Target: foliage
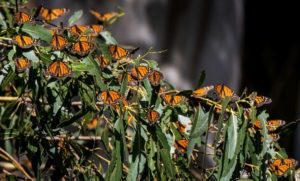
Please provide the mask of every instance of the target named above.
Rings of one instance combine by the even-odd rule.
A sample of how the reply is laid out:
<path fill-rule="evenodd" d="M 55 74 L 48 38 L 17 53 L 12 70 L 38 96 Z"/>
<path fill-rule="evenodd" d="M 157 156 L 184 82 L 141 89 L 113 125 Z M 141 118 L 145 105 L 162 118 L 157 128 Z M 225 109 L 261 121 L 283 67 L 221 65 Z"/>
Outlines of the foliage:
<path fill-rule="evenodd" d="M 74 12 L 68 21 L 70 26 L 62 27 L 42 18 L 41 7 L 28 12 L 31 19 L 27 22 L 19 22 L 16 16 L 19 8 L 26 6 L 26 2 L 20 1 L 17 6 L 14 0 L 1 2 L 0 21 L 1 68 L 0 77 L 1 89 L 0 106 L 0 169 L 7 178 L 45 179 L 120 180 L 185 180 L 194 178 L 216 180 L 243 179 L 260 180 L 270 178 L 274 180 L 278 176 L 291 177 L 295 164 L 288 165 L 281 175 L 276 172 L 281 166 L 272 167 L 273 160 L 287 158 L 285 151 L 278 143 L 278 125 L 272 124 L 267 120 L 269 116 L 262 106 L 272 101 L 264 96 L 257 96 L 256 92 L 249 93 L 245 91 L 239 97 L 225 85 L 201 87 L 204 77 L 204 73 L 200 76 L 199 86 L 194 90 L 178 91 L 165 81 L 155 61 L 146 59 L 149 54 L 158 53 L 151 50 L 134 58 L 136 48 L 113 46 L 119 44 L 105 28 L 124 15 L 121 11 L 106 19 L 97 18 L 102 29 L 98 32 L 91 24 L 76 36 L 71 27 L 82 15 L 82 11 Z M 17 40 L 16 35 L 27 35 L 34 39 L 31 46 L 23 47 L 17 43 L 26 44 L 27 40 Z M 56 48 L 53 38 L 57 35 L 62 36 L 67 42 L 62 49 Z M 17 58 L 27 58 L 23 62 Z M 264 99 L 261 104 L 258 99 Z"/>

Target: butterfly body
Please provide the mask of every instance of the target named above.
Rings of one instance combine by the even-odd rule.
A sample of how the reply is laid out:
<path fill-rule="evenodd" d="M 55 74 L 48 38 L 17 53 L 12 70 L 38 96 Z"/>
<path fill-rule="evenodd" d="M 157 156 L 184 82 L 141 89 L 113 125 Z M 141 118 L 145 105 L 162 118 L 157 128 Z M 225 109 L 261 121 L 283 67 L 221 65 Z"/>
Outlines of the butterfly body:
<path fill-rule="evenodd" d="M 49 66 L 46 72 L 46 75 L 50 75 L 50 76 L 58 78 L 62 78 L 67 76 L 71 76 L 72 74 L 71 69 L 63 62 L 59 60 L 52 62 Z"/>
<path fill-rule="evenodd" d="M 151 125 L 155 124 L 157 120 L 158 120 L 160 116 L 158 112 L 154 110 L 149 110 L 151 111 L 148 111 L 146 115 L 149 122 L 149 125 Z"/>
<path fill-rule="evenodd" d="M 42 6 L 39 11 L 40 16 L 47 21 L 51 21 L 56 19 L 69 12 L 69 9 L 63 8 L 58 8 L 48 9 Z"/>
<path fill-rule="evenodd" d="M 131 70 L 131 74 L 133 78 L 139 81 L 143 80 L 149 75 L 150 71 L 149 67 L 145 66 L 135 66 L 137 67 L 133 67 Z"/>
<path fill-rule="evenodd" d="M 214 89 L 214 87 L 212 84 L 211 86 L 207 86 L 194 90 L 191 96 L 197 98 L 201 97 L 206 96 L 208 92 Z"/>
<path fill-rule="evenodd" d="M 293 159 L 289 158 L 284 158 L 286 159 L 276 159 L 269 163 L 269 165 L 272 170 L 275 174 L 275 175 L 279 176 L 279 177 L 283 175 L 288 171 L 292 169 L 294 169 L 297 164 L 297 161 Z"/>
<path fill-rule="evenodd" d="M 181 153 L 183 153 L 187 151 L 188 141 L 187 139 L 182 139 L 178 140 L 175 140 L 174 147 Z"/>
<path fill-rule="evenodd" d="M 108 21 L 113 18 L 117 16 L 118 14 L 115 12 L 108 13 L 102 14 L 96 11 L 90 10 L 89 12 L 95 16 L 98 20 L 103 22 Z"/>
<path fill-rule="evenodd" d="M 234 100 L 238 99 L 238 97 L 234 92 L 234 91 L 230 89 L 230 88 L 225 85 L 220 84 L 218 85 L 214 88 L 214 89 L 218 96 L 222 99 L 226 98 L 224 97 L 229 97 Z"/>
<path fill-rule="evenodd" d="M 57 50 L 61 50 L 68 46 L 69 44 L 69 43 L 65 38 L 60 35 L 54 34 L 53 36 L 50 44 L 53 49 Z"/>
<path fill-rule="evenodd" d="M 123 98 L 120 93 L 119 93 L 115 91 L 109 90 L 111 91 L 105 91 L 100 93 L 97 98 L 105 104 L 108 105 L 114 105 L 118 102 L 122 100 Z"/>
<path fill-rule="evenodd" d="M 161 95 L 165 103 L 170 106 L 173 107 L 185 101 L 185 97 L 184 97 L 180 95 L 179 95 L 163 94 Z"/>
<path fill-rule="evenodd" d="M 25 69 L 30 67 L 31 65 L 31 63 L 28 59 L 24 58 L 16 58 L 14 61 L 15 66 L 17 67 L 17 71 L 19 72 L 23 72 Z"/>
<path fill-rule="evenodd" d="M 91 42 L 83 41 L 79 41 L 74 44 L 73 45 L 71 49 L 71 53 L 76 54 L 80 56 L 85 56 L 91 52 L 94 48 L 94 44 Z"/>
<path fill-rule="evenodd" d="M 125 62 L 129 59 L 131 54 L 130 53 L 129 51 L 119 46 L 115 45 L 109 45 L 108 48 L 109 51 L 113 60 L 118 61 L 121 63 Z"/>
<path fill-rule="evenodd" d="M 150 82 L 153 86 L 158 86 L 160 83 L 162 79 L 163 81 L 163 74 L 161 72 L 154 70 L 153 72 L 149 74 L 148 78 Z"/>
<path fill-rule="evenodd" d="M 272 102 L 271 98 L 269 98 L 265 96 L 256 96 L 254 100 L 256 106 L 259 107 L 260 107 L 266 104 L 270 104 Z"/>
<path fill-rule="evenodd" d="M 17 35 L 13 37 L 13 42 L 19 46 L 21 48 L 26 49 L 30 48 L 34 45 L 36 44 L 35 38 L 34 40 L 32 37 L 25 35 Z"/>
<path fill-rule="evenodd" d="M 31 17 L 28 13 L 22 12 L 16 12 L 14 16 L 15 19 L 19 25 L 27 22 L 30 22 L 32 18 Z"/>

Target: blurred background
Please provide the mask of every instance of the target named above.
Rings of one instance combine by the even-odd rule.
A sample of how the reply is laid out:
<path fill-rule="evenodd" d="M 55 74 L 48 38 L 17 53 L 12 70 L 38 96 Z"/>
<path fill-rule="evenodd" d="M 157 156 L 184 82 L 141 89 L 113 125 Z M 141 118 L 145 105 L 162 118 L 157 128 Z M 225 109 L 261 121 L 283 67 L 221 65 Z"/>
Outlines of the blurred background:
<path fill-rule="evenodd" d="M 103 13 L 114 11 L 121 7 L 126 15 L 107 28 L 120 44 L 141 47 L 137 54 L 144 54 L 151 46 L 155 50 L 168 50 L 162 54 L 153 55 L 151 59 L 157 60 L 166 80 L 173 84 L 178 89 L 194 89 L 202 71 L 206 71 L 206 77 L 203 86 L 210 85 L 225 84 L 239 94 L 246 88 L 249 92 L 256 91 L 260 94 L 272 98 L 272 103 L 266 106 L 267 111 L 270 115 L 270 119 L 283 119 L 287 122 L 293 122 L 300 118 L 300 75 L 299 71 L 300 65 L 300 29 L 298 25 L 299 21 L 299 8 L 296 4 L 291 2 L 287 3 L 271 1 L 243 0 L 201 0 L 193 1 L 171 0 L 53 0 L 29 0 L 32 7 L 43 4 L 48 8 L 65 7 L 73 11 L 83 9 L 85 14 L 76 25 L 97 23 L 97 19 L 89 13 L 90 9 Z M 293 134 L 281 135 L 280 145 L 286 148 L 289 155 L 300 161 L 300 127 L 293 126 L 296 130 Z M 66 21 L 71 14 L 58 19 L 67 25 Z"/>

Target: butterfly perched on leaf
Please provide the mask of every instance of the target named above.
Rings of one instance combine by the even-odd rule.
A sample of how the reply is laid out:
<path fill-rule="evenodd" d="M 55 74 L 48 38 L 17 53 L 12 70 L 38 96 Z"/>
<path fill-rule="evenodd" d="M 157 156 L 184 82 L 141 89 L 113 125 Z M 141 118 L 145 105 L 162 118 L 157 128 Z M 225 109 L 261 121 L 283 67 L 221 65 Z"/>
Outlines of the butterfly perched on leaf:
<path fill-rule="evenodd" d="M 225 85 L 220 84 L 218 85 L 214 88 L 214 89 L 218 96 L 222 99 L 226 98 L 224 97 L 229 97 L 233 99 L 233 100 L 237 100 L 238 98 L 238 97 L 234 92 L 234 91 L 230 89 L 230 88 Z"/>
<path fill-rule="evenodd" d="M 175 95 L 167 93 L 163 94 L 161 96 L 165 103 L 170 106 L 173 107 L 185 101 L 186 101 L 185 97 L 180 95 Z"/>
<path fill-rule="evenodd" d="M 284 125 L 287 123 L 283 120 L 278 119 L 276 120 L 267 120 L 265 124 L 268 131 L 270 132 L 274 131 L 279 127 Z M 253 122 L 253 124 L 256 128 L 261 129 L 262 129 L 260 120 L 257 120 Z"/>
<path fill-rule="evenodd" d="M 98 100 L 103 102 L 104 104 L 109 105 L 115 105 L 115 104 L 123 99 L 123 97 L 120 93 L 115 91 L 110 90 L 108 91 L 104 91 L 102 92 L 97 96 Z"/>
<path fill-rule="evenodd" d="M 99 34 L 103 29 L 104 28 L 100 25 L 99 25 L 93 24 L 95 25 L 84 25 L 86 26 L 78 25 L 74 25 L 70 27 L 69 32 L 74 35 L 79 36 L 83 35 L 98 36 Z"/>
<path fill-rule="evenodd" d="M 158 119 L 160 118 L 160 114 L 156 111 L 155 110 L 152 110 L 148 111 L 146 115 L 149 122 L 149 125 L 151 125 L 155 124 Z"/>
<path fill-rule="evenodd" d="M 14 36 L 12 40 L 13 40 L 13 43 L 17 44 L 19 47 L 25 49 L 30 48 L 34 45 L 36 44 L 36 40 L 31 37 L 32 36 L 22 35 L 17 35 L 15 36 Z"/>
<path fill-rule="evenodd" d="M 282 176 L 290 170 L 295 168 L 298 162 L 294 159 L 290 158 L 286 158 L 284 159 L 276 159 L 270 162 L 269 165 L 269 166 L 271 169 L 275 174 L 275 175 L 280 177 Z"/>
<path fill-rule="evenodd" d="M 53 36 L 50 44 L 53 49 L 57 50 L 61 50 L 68 46 L 69 45 L 69 41 L 68 43 L 67 39 L 60 35 L 56 34 L 53 35 Z"/>
<path fill-rule="evenodd" d="M 32 18 L 28 13 L 22 12 L 16 12 L 14 16 L 15 19 L 19 25 L 24 23 L 29 22 L 33 19 Z"/>
<path fill-rule="evenodd" d="M 138 84 L 137 80 L 133 78 L 131 74 L 127 72 L 126 73 L 120 74 L 118 77 L 119 82 L 122 82 L 124 74 L 125 75 L 127 75 L 127 82 L 129 85 L 130 86 L 134 86 Z"/>
<path fill-rule="evenodd" d="M 111 44 L 111 45 L 108 46 L 108 51 L 109 51 L 111 56 L 113 60 L 118 61 L 119 63 L 123 63 L 128 62 L 132 59 L 130 59 L 131 55 L 132 54 L 140 48 L 136 48 L 131 51 L 129 51 L 119 46 Z"/>
<path fill-rule="evenodd" d="M 150 82 L 153 86 L 158 86 L 163 79 L 164 78 L 162 73 L 158 71 L 155 70 L 151 72 L 148 76 L 148 78 Z"/>
<path fill-rule="evenodd" d="M 144 80 L 146 77 L 147 79 L 147 77 L 151 71 L 149 67 L 145 66 L 135 66 L 137 67 L 133 67 L 130 72 L 133 78 L 139 81 Z"/>
<path fill-rule="evenodd" d="M 181 153 L 183 153 L 187 151 L 188 141 L 187 139 L 182 139 L 178 140 L 175 140 L 174 147 Z"/>
<path fill-rule="evenodd" d="M 55 60 L 57 61 L 52 62 L 48 67 L 45 73 L 47 75 L 49 75 L 53 77 L 60 78 L 66 77 L 68 76 L 72 76 L 72 72 L 70 68 L 62 61 L 60 60 Z"/>
<path fill-rule="evenodd" d="M 272 102 L 271 98 L 269 98 L 265 96 L 256 96 L 254 100 L 256 106 L 259 107 L 260 107 L 266 104 L 270 104 Z"/>
<path fill-rule="evenodd" d="M 93 10 L 89 10 L 89 12 L 95 16 L 99 21 L 103 22 L 108 21 L 113 18 L 117 16 L 119 14 L 115 12 L 113 12 L 102 14 L 98 12 Z"/>
<path fill-rule="evenodd" d="M 207 86 L 197 89 L 193 91 L 191 96 L 197 98 L 201 97 L 206 96 L 208 92 L 214 89 L 214 87 L 212 84 L 211 86 Z"/>
<path fill-rule="evenodd" d="M 14 63 L 16 67 L 18 72 L 23 72 L 25 69 L 30 67 L 31 65 L 31 63 L 28 59 L 24 58 L 16 58 L 15 60 L 14 58 Z"/>
<path fill-rule="evenodd" d="M 80 56 L 85 56 L 91 52 L 94 48 L 94 44 L 92 42 L 84 41 L 79 41 L 75 43 L 74 43 L 71 48 L 71 52 L 72 54 L 76 54 Z"/>
<path fill-rule="evenodd" d="M 105 68 L 111 64 L 111 63 L 105 56 L 101 55 L 97 55 L 96 58 L 99 62 L 102 68 Z"/>
<path fill-rule="evenodd" d="M 42 6 L 41 6 L 38 11 L 41 17 L 47 21 L 51 21 L 56 19 L 69 12 L 70 10 L 66 8 L 57 8 L 49 9 Z"/>

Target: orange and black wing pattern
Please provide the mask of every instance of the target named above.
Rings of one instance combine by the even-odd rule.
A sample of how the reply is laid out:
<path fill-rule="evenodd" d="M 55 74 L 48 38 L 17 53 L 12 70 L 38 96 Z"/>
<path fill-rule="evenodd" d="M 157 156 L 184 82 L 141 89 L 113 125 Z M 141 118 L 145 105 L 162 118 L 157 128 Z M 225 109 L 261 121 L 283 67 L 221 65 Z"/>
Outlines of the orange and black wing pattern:
<path fill-rule="evenodd" d="M 71 53 L 76 54 L 80 56 L 85 56 L 91 52 L 94 48 L 94 44 L 90 42 L 86 41 L 79 41 L 74 44 L 73 45 L 71 49 Z"/>
<path fill-rule="evenodd" d="M 172 107 L 173 107 L 179 104 L 180 103 L 184 102 L 186 100 L 184 96 L 179 95 L 165 94 L 160 95 L 162 96 L 162 98 L 166 104 Z"/>
<path fill-rule="evenodd" d="M 34 45 L 36 44 L 35 38 L 34 40 L 32 37 L 25 35 L 17 35 L 13 37 L 13 42 L 19 46 L 21 48 L 25 49 L 30 48 Z"/>
<path fill-rule="evenodd" d="M 102 55 L 98 55 L 97 57 L 96 55 L 96 58 L 99 62 L 102 68 L 105 68 L 111 64 L 111 63 L 106 57 Z"/>
<path fill-rule="evenodd" d="M 160 118 L 160 114 L 156 111 L 155 110 L 152 110 L 148 111 L 146 115 L 149 122 L 149 125 L 151 125 L 155 124 L 158 119 Z"/>
<path fill-rule="evenodd" d="M 18 72 L 23 72 L 25 69 L 30 67 L 31 65 L 31 63 L 28 59 L 24 58 L 16 58 L 14 61 L 14 63 L 16 67 Z"/>
<path fill-rule="evenodd" d="M 222 99 L 226 98 L 224 97 L 229 97 L 234 99 L 238 99 L 238 97 L 234 92 L 234 91 L 230 89 L 230 88 L 225 85 L 220 84 L 218 85 L 214 88 L 214 89 L 218 96 Z"/>
<path fill-rule="evenodd" d="M 297 164 L 297 161 L 294 159 L 290 158 L 286 158 L 284 159 L 276 159 L 269 163 L 269 165 L 271 169 L 275 174 L 275 175 L 280 177 L 281 176 L 282 176 L 288 171 L 292 169 L 294 169 Z"/>
<path fill-rule="evenodd" d="M 69 32 L 74 35 L 79 36 L 80 36 L 84 33 L 86 35 L 94 36 L 98 36 L 99 34 L 103 29 L 104 28 L 100 25 L 88 25 L 84 26 L 80 25 L 74 25 L 70 27 Z M 92 31 L 88 31 L 89 28 Z"/>
<path fill-rule="evenodd" d="M 99 94 L 97 98 L 105 104 L 108 105 L 114 105 L 118 102 L 122 100 L 123 98 L 120 93 L 115 91 L 110 90 L 108 91 L 104 91 Z"/>
<path fill-rule="evenodd" d="M 19 25 L 27 22 L 30 22 L 32 18 L 31 17 L 28 13 L 22 12 L 16 12 L 14 16 L 15 19 Z"/>
<path fill-rule="evenodd" d="M 61 50 L 68 46 L 69 44 L 69 43 L 64 37 L 60 35 L 54 34 L 53 36 L 50 44 L 53 49 L 57 50 Z"/>
<path fill-rule="evenodd" d="M 214 87 L 212 84 L 211 86 L 207 86 L 197 89 L 193 91 L 191 96 L 197 98 L 203 97 L 207 95 L 208 92 L 214 89 Z"/>
<path fill-rule="evenodd" d="M 181 153 L 183 153 L 187 151 L 188 141 L 187 139 L 182 139 L 178 140 L 175 140 L 174 147 Z"/>
<path fill-rule="evenodd" d="M 40 16 L 47 21 L 51 21 L 56 19 L 69 12 L 69 9 L 63 8 L 58 8 L 48 9 L 42 6 L 39 11 Z"/>
<path fill-rule="evenodd" d="M 109 51 L 113 60 L 118 61 L 124 62 L 128 59 L 129 59 L 131 54 L 130 53 L 129 51 L 119 46 L 115 45 L 109 45 L 108 48 Z"/>
<path fill-rule="evenodd" d="M 117 16 L 119 14 L 115 12 L 105 13 L 106 14 L 101 14 L 98 12 L 93 10 L 89 10 L 89 12 L 95 16 L 98 20 L 104 22 L 104 21 L 108 21 L 113 18 Z"/>
<path fill-rule="evenodd" d="M 149 74 L 148 78 L 150 82 L 153 86 L 158 86 L 163 79 L 164 78 L 162 73 L 158 71 L 154 70 L 153 72 Z"/>
<path fill-rule="evenodd" d="M 137 80 L 140 81 L 146 79 L 144 78 L 148 78 L 147 77 L 151 71 L 149 67 L 145 66 L 135 66 L 137 67 L 133 67 L 130 72 L 131 72 L 132 77 Z"/>
<path fill-rule="evenodd" d="M 278 127 L 285 125 L 287 123 L 283 120 L 278 119 L 276 120 L 267 120 L 265 124 L 266 124 L 266 127 L 269 132 L 275 131 Z M 258 129 L 262 129 L 260 120 L 257 120 L 253 122 L 253 126 L 257 128 Z"/>
<path fill-rule="evenodd" d="M 271 98 L 270 98 L 263 96 L 256 96 L 254 102 L 255 100 L 255 105 L 258 107 L 260 107 L 266 104 L 270 104 L 272 102 Z"/>
<path fill-rule="evenodd" d="M 72 74 L 71 70 L 64 62 L 60 61 L 55 61 L 51 63 L 48 68 L 46 72 L 46 75 L 50 75 L 50 76 L 58 78 L 62 78 L 67 76 L 71 76 Z"/>

